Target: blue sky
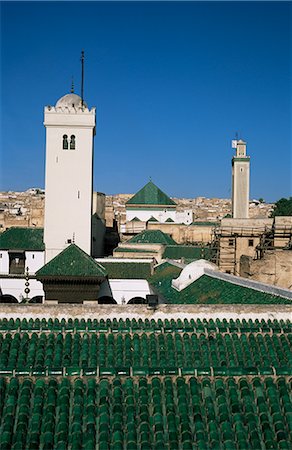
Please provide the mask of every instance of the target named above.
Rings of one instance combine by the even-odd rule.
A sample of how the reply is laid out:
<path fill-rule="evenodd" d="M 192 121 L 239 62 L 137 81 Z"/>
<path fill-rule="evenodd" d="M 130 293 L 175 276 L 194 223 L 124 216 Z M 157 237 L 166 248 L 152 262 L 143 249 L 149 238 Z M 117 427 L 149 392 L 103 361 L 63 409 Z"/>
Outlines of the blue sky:
<path fill-rule="evenodd" d="M 89 105 L 97 107 L 97 125 L 95 141 L 94 188 L 105 193 L 134 193 L 149 181 L 149 176 L 163 190 L 173 197 L 231 197 L 231 159 L 234 152 L 230 144 L 236 133 L 247 142 L 247 150 L 251 158 L 251 198 L 262 197 L 271 202 L 291 194 L 291 3 L 285 2 L 7 2 L 1 2 L 1 190 L 24 190 L 30 187 L 44 187 L 45 143 L 45 130 L 43 126 L 43 107 L 54 103 L 70 90 L 72 74 L 75 81 L 75 92 L 80 93 L 80 51 L 85 49 L 85 99 Z"/>

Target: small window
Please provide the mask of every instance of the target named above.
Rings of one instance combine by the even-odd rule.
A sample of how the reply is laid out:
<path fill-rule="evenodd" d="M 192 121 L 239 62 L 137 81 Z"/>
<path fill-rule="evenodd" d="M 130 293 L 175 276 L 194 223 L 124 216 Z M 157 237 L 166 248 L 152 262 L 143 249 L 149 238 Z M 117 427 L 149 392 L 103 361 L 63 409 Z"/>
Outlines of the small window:
<path fill-rule="evenodd" d="M 0 255 L 0 258 L 2 258 L 2 252 Z"/>
<path fill-rule="evenodd" d="M 33 253 L 32 255 L 32 259 L 34 259 L 35 255 Z"/>
<path fill-rule="evenodd" d="M 67 239 L 67 243 L 70 244 L 72 243 L 72 240 L 71 239 Z"/>
<path fill-rule="evenodd" d="M 231 271 L 230 270 L 226 270 L 227 275 L 228 274 L 231 274 Z"/>
<path fill-rule="evenodd" d="M 248 239 L 248 245 L 249 247 L 253 247 L 254 245 L 254 240 L 252 239 Z"/>
<path fill-rule="evenodd" d="M 234 239 L 229 239 L 228 245 L 231 246 L 235 245 L 234 244 Z"/>
<path fill-rule="evenodd" d="M 67 150 L 68 148 L 68 137 L 67 135 L 63 135 L 63 149 Z"/>
<path fill-rule="evenodd" d="M 75 150 L 75 135 L 71 135 L 70 140 L 70 148 L 71 150 Z"/>
<path fill-rule="evenodd" d="M 24 274 L 25 272 L 25 253 L 23 252 L 9 252 L 9 274 Z"/>

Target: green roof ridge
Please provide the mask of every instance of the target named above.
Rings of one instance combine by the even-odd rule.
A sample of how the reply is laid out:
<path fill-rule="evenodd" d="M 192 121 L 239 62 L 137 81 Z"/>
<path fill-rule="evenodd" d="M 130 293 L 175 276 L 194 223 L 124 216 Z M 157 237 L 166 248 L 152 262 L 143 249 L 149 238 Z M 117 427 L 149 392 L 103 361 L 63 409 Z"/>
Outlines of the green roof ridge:
<path fill-rule="evenodd" d="M 35 273 L 38 276 L 50 276 L 86 277 L 97 277 L 106 276 L 107 273 L 104 267 L 98 263 L 90 256 L 75 244 L 71 244 Z"/>
<path fill-rule="evenodd" d="M 130 199 L 126 203 L 126 205 L 170 205 L 175 206 L 176 204 L 170 197 L 161 190 L 151 181 L 150 181 L 142 188 Z"/>
<path fill-rule="evenodd" d="M 15 250 L 38 251 L 44 251 L 45 248 L 43 240 L 44 228 L 12 227 L 0 234 L 0 250 Z"/>
<path fill-rule="evenodd" d="M 142 243 L 171 245 L 175 245 L 176 243 L 171 236 L 165 233 L 164 233 L 160 230 L 144 230 L 144 231 L 135 236 L 130 239 L 127 243 Z"/>

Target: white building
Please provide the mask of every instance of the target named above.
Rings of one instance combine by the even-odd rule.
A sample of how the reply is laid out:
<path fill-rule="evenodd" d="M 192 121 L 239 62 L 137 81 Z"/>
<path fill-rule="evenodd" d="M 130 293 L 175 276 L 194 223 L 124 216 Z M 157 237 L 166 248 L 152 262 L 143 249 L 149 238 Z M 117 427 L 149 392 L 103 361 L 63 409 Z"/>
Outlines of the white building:
<path fill-rule="evenodd" d="M 27 296 L 31 299 L 38 296 L 43 297 L 44 294 L 42 284 L 36 280 L 34 276 L 36 271 L 44 265 L 44 256 L 43 229 L 39 228 L 27 228 L 13 227 L 0 234 L 0 295 L 9 296 L 16 301 L 20 301 L 26 297 L 25 289 L 29 288 L 30 292 Z M 28 271 L 29 277 L 29 285 L 25 286 L 26 280 L 25 275 Z"/>
<path fill-rule="evenodd" d="M 151 181 L 150 181 L 129 200 L 126 203 L 126 224 L 121 226 L 121 232 L 126 232 L 134 228 L 135 231 L 140 232 L 146 228 L 146 223 L 148 222 L 191 224 L 193 219 L 192 214 L 192 210 L 181 211 L 177 211 L 177 204 L 166 194 L 162 191 Z M 140 227 L 138 222 L 141 222 Z"/>
<path fill-rule="evenodd" d="M 46 263 L 63 250 L 69 244 L 73 242 L 90 255 L 92 251 L 92 209 L 93 187 L 93 140 L 95 133 L 95 108 L 89 109 L 78 95 L 71 93 L 59 99 L 54 107 L 50 106 L 45 107 L 44 114 L 44 124 L 46 128 L 46 165 L 45 188 L 46 193 L 45 206 L 45 215 L 44 238 L 46 257 Z"/>

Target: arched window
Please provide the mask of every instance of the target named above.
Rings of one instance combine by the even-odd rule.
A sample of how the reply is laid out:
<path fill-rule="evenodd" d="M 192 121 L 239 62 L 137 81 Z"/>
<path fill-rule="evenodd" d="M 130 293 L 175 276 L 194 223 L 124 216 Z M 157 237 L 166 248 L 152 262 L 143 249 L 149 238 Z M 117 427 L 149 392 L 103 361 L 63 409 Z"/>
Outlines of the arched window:
<path fill-rule="evenodd" d="M 70 148 L 71 150 L 75 150 L 75 135 L 71 135 L 70 140 Z"/>
<path fill-rule="evenodd" d="M 68 137 L 65 133 L 65 135 L 63 135 L 63 149 L 67 150 L 68 148 Z"/>

